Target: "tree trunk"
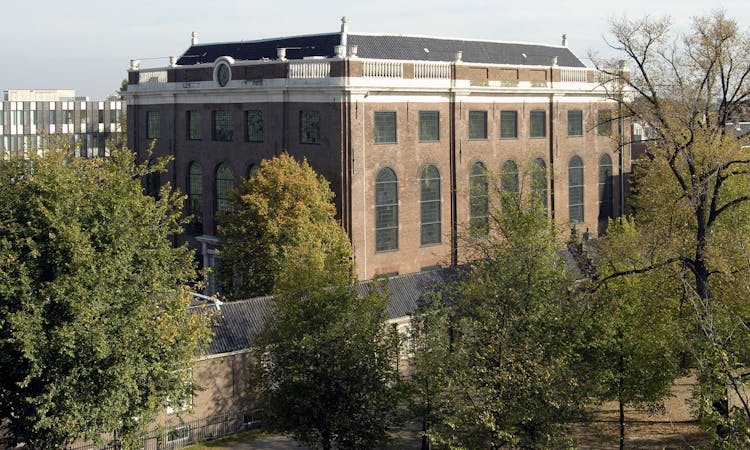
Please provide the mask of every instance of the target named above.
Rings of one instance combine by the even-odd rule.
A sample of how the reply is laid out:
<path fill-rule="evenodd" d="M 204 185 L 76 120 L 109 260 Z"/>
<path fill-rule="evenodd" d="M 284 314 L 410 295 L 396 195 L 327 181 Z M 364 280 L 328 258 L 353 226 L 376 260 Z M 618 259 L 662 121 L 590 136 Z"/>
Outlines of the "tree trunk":
<path fill-rule="evenodd" d="M 422 433 L 423 431 L 421 442 L 421 449 L 424 450 L 430 450 L 430 442 L 429 438 L 426 433 L 428 429 L 428 425 L 427 421 L 423 418 L 422 425 Z"/>
<path fill-rule="evenodd" d="M 619 449 L 624 450 L 625 446 L 625 423 L 624 402 L 623 398 L 624 392 L 624 387 L 623 382 L 625 374 L 624 347 L 623 349 L 623 333 L 621 329 L 618 330 L 619 346 L 618 377 L 618 395 L 619 417 Z"/>

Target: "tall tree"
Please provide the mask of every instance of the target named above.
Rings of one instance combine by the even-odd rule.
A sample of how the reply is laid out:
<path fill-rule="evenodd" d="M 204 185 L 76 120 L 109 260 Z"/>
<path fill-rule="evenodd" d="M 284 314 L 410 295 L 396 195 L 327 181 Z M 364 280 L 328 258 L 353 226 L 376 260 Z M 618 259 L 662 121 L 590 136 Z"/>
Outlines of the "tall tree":
<path fill-rule="evenodd" d="M 718 11 L 703 17 L 695 17 L 688 33 L 678 34 L 672 31 L 668 20 L 622 19 L 613 24 L 611 46 L 622 53 L 632 71 L 625 78 L 615 71 L 604 71 L 617 78 L 612 97 L 620 101 L 624 115 L 645 127 L 649 139 L 644 160 L 640 161 L 635 202 L 638 229 L 646 239 L 643 245 L 653 250 L 647 264 L 622 267 L 604 279 L 635 274 L 668 266 L 672 267 L 680 288 L 674 295 L 683 297 L 694 310 L 694 322 L 691 342 L 702 382 L 702 415 L 721 422 L 716 429 L 725 435 L 732 431 L 745 435 L 750 418 L 750 410 L 738 367 L 749 364 L 747 319 L 750 314 L 746 279 L 748 272 L 748 202 L 750 198 L 750 158 L 747 150 L 748 138 L 736 131 L 736 124 L 744 113 L 750 93 L 750 38 L 724 12 Z M 726 388 L 731 390 L 736 401 L 732 407 L 727 405 Z M 742 420 L 732 420 L 737 414 Z"/>
<path fill-rule="evenodd" d="M 442 361 L 427 356 L 420 358 L 427 366 L 417 367 L 417 379 L 430 378 L 430 371 L 440 370 L 448 380 L 440 389 L 443 397 L 432 404 L 449 406 L 431 414 L 440 421 L 428 433 L 438 442 L 462 448 L 495 448 L 508 447 L 529 448 L 548 447 L 560 444 L 565 437 L 564 423 L 580 415 L 588 399 L 584 387 L 586 381 L 579 372 L 583 362 L 580 351 L 586 326 L 581 321 L 580 304 L 568 291 L 569 283 L 561 260 L 556 252 L 557 242 L 542 205 L 539 201 L 525 202 L 516 197 L 516 201 L 505 201 L 501 208 L 493 208 L 490 215 L 490 233 L 483 237 L 472 236 L 468 242 L 483 258 L 470 263 L 466 277 L 457 286 L 457 302 L 452 310 L 450 351 L 445 352 L 441 339 L 428 339 L 434 345 L 427 349 L 443 353 Z M 445 333 L 438 315 L 429 318 L 425 330 Z"/>
<path fill-rule="evenodd" d="M 681 303 L 673 294 L 675 287 L 673 268 L 665 267 L 660 269 L 624 277 L 614 278 L 599 286 L 593 294 L 592 307 L 598 332 L 596 340 L 591 350 L 592 356 L 598 355 L 600 387 L 595 395 L 601 400 L 618 402 L 619 412 L 620 448 L 625 449 L 625 407 L 640 407 L 653 411 L 663 409 L 663 399 L 670 395 L 675 378 L 681 373 L 681 362 L 684 349 L 684 334 Z M 644 245 L 634 223 L 625 217 L 609 223 L 606 236 L 597 243 L 597 274 L 602 279 L 623 267 L 623 261 L 640 266 L 646 266 L 650 258 L 648 247 Z"/>
<path fill-rule="evenodd" d="M 230 193 L 231 211 L 220 216 L 218 230 L 222 243 L 221 258 L 217 273 L 222 293 L 233 299 L 264 295 L 272 293 L 288 250 L 304 245 L 311 240 L 322 240 L 327 244 L 323 248 L 332 258 L 344 261 L 351 257 L 348 243 L 340 238 L 343 231 L 335 220 L 335 208 L 331 202 L 333 195 L 326 180 L 314 171 L 306 161 L 298 162 L 286 153 L 270 160 L 264 161 L 250 179 L 243 181 L 240 188 Z"/>
<path fill-rule="evenodd" d="M 190 294 L 184 285 L 195 277 L 191 252 L 185 247 L 173 248 L 170 237 L 180 232 L 182 196 L 163 188 L 159 201 L 143 194 L 141 179 L 153 170 L 163 170 L 164 160 L 158 168 L 135 164 L 132 152 L 117 149 L 107 158 L 84 159 L 71 157 L 72 151 L 47 150 L 43 156 L 29 155 L 27 159 L 7 157 L 0 160 L 0 291 L 0 419 L 7 444 L 24 443 L 34 448 L 58 448 L 79 438 L 94 439 L 115 430 L 126 447 L 133 446 L 140 432 L 166 403 L 167 398 L 182 398 L 194 388 L 188 368 L 209 330 L 202 315 L 188 313 Z"/>
<path fill-rule="evenodd" d="M 341 259 L 337 253 L 340 248 L 351 249 L 346 234 L 341 230 L 336 243 L 322 239 L 307 239 L 287 251 L 276 282 L 274 301 L 278 315 L 255 347 L 258 365 L 253 366 L 251 380 L 268 415 L 267 420 L 270 425 L 288 433 L 312 448 L 382 448 L 388 440 L 388 428 L 398 422 L 400 402 L 400 377 L 395 367 L 399 352 L 396 331 L 385 325 L 385 308 L 389 297 L 377 291 L 363 298 L 355 293 L 350 258 Z"/>

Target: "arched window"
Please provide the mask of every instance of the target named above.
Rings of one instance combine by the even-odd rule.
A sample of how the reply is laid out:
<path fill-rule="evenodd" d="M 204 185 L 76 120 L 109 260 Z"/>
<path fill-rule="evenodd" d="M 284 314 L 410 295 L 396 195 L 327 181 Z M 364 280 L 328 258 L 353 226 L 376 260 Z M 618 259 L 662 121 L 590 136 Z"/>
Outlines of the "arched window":
<path fill-rule="evenodd" d="M 531 190 L 533 198 L 541 201 L 545 210 L 548 208 L 547 197 L 547 177 L 545 161 L 541 158 L 536 158 L 532 161 L 531 180 Z"/>
<path fill-rule="evenodd" d="M 250 180 L 259 169 L 259 164 L 250 164 L 248 167 L 246 174 L 246 179 Z"/>
<path fill-rule="evenodd" d="M 395 172 L 389 168 L 383 168 L 377 173 L 375 184 L 375 243 L 376 251 L 398 250 L 398 209 L 397 178 Z"/>
<path fill-rule="evenodd" d="M 484 235 L 488 233 L 489 229 L 488 212 L 489 214 L 488 195 L 488 184 L 486 168 L 482 162 L 477 162 L 472 165 L 470 173 L 469 186 L 470 190 L 469 195 L 470 217 L 470 232 L 474 235 Z"/>
<path fill-rule="evenodd" d="M 599 218 L 600 220 L 612 217 L 613 211 L 613 193 L 612 178 L 613 170 L 611 157 L 607 154 L 602 154 L 599 161 Z"/>
<path fill-rule="evenodd" d="M 420 179 L 420 210 L 421 232 L 421 245 L 438 244 L 441 242 L 441 204 L 440 175 L 438 169 L 433 165 L 426 165 L 422 171 Z"/>
<path fill-rule="evenodd" d="M 193 215 L 193 224 L 195 228 L 195 232 L 202 233 L 203 213 L 203 197 L 202 168 L 200 164 L 196 162 L 192 162 L 189 167 L 188 174 L 188 184 L 187 188 L 188 194 L 188 213 Z"/>
<path fill-rule="evenodd" d="M 228 165 L 223 163 L 218 168 L 216 172 L 216 212 L 225 212 L 231 209 L 228 193 L 234 183 L 234 176 L 232 170 Z"/>
<path fill-rule="evenodd" d="M 578 156 L 574 156 L 569 160 L 568 174 L 569 196 L 568 200 L 569 206 L 569 220 L 573 222 L 584 222 L 584 169 L 582 159 Z"/>
<path fill-rule="evenodd" d="M 518 199 L 519 189 L 519 177 L 517 164 L 512 160 L 506 160 L 502 166 L 500 176 L 502 201 L 513 199 Z"/>

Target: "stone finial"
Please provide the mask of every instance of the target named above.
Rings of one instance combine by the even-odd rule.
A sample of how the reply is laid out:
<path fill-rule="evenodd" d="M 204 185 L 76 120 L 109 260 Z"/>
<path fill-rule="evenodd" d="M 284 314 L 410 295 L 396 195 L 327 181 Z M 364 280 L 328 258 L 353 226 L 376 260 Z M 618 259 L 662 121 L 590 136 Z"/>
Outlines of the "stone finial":
<path fill-rule="evenodd" d="M 283 61 L 286 60 L 286 51 L 287 49 L 283 47 L 279 48 L 277 48 L 277 55 L 278 59 Z"/>
<path fill-rule="evenodd" d="M 567 47 L 567 43 L 568 39 L 567 34 L 563 34 L 562 37 L 562 45 L 563 47 Z"/>
<path fill-rule="evenodd" d="M 558 64 L 558 58 L 557 56 L 553 56 L 552 59 L 552 63 L 551 65 L 553 66 L 557 66 Z"/>
<path fill-rule="evenodd" d="M 358 56 L 358 46 L 356 45 L 353 45 L 349 46 L 349 54 L 351 58 L 357 58 Z"/>
<path fill-rule="evenodd" d="M 463 52 L 461 51 L 457 51 L 455 54 L 455 62 L 462 62 Z"/>
<path fill-rule="evenodd" d="M 349 28 L 348 20 L 349 19 L 345 16 L 341 18 L 341 40 L 340 44 L 344 46 L 346 49 L 347 43 L 347 36 Z"/>
<path fill-rule="evenodd" d="M 334 46 L 334 52 L 336 57 L 342 59 L 346 57 L 346 47 L 342 45 L 338 45 Z"/>
<path fill-rule="evenodd" d="M 177 64 L 177 57 L 173 56 L 170 56 L 169 59 L 169 66 L 171 67 L 175 67 Z"/>
<path fill-rule="evenodd" d="M 131 59 L 130 62 L 130 69 L 134 71 L 139 70 L 140 66 L 140 60 L 136 59 Z"/>
<path fill-rule="evenodd" d="M 198 32 L 196 31 L 192 31 L 191 36 L 191 45 L 194 46 L 198 44 Z"/>

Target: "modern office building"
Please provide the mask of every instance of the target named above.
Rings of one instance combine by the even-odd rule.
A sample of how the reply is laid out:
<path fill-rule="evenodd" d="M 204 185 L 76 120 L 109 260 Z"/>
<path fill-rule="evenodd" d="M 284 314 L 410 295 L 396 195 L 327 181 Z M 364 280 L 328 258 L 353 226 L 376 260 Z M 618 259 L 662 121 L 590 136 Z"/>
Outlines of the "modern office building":
<path fill-rule="evenodd" d="M 211 265 L 216 244 L 214 214 L 228 207 L 227 191 L 263 160 L 285 151 L 307 161 L 330 181 L 340 219 L 354 246 L 359 279 L 386 274 L 401 274 L 462 262 L 461 235 L 485 231 L 494 187 L 525 193 L 534 192 L 544 200 L 551 221 L 596 235 L 608 217 L 619 214 L 623 200 L 624 178 L 630 164 L 627 130 L 609 96 L 619 81 L 586 67 L 565 45 L 550 45 L 411 36 L 352 33 L 344 17 L 340 32 L 228 43 L 198 44 L 196 37 L 182 56 L 170 58 L 170 66 L 146 69 L 136 60 L 131 61 L 127 94 L 128 143 L 143 160 L 155 139 L 154 155 L 173 155 L 170 171 L 159 182 L 169 181 L 189 195 L 185 213 L 195 216 L 186 238 L 202 252 L 205 265 Z M 500 173 L 499 181 L 487 176 L 487 172 Z"/>
<path fill-rule="evenodd" d="M 93 101 L 85 97 L 76 97 L 74 90 L 63 90 L 43 89 L 41 90 L 5 90 L 3 100 L 0 104 L 0 152 L 6 152 L 13 155 L 22 155 L 45 147 L 44 139 L 50 135 L 61 134 L 69 135 L 77 147 L 77 155 L 82 156 L 103 156 L 107 153 L 106 142 L 121 135 L 120 119 L 126 103 L 118 98 L 112 98 L 102 101 Z"/>

